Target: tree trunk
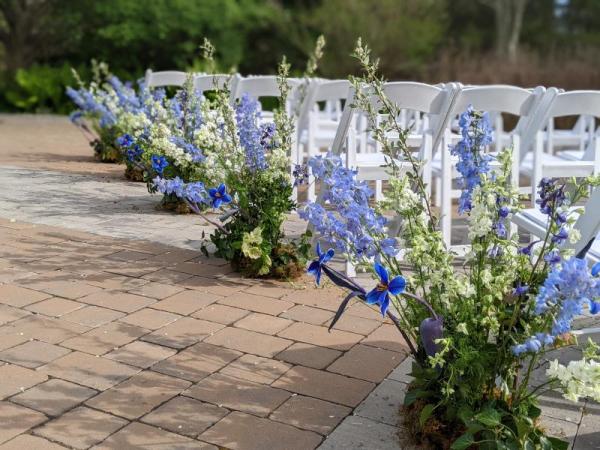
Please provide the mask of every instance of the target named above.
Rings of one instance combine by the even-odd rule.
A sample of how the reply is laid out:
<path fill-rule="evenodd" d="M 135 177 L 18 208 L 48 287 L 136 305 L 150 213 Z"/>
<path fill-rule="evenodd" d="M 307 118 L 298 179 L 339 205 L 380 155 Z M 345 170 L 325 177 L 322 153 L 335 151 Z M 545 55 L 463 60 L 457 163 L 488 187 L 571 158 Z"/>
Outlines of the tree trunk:
<path fill-rule="evenodd" d="M 481 0 L 482 3 L 494 9 L 496 30 L 496 40 L 495 45 L 496 53 L 499 57 L 506 58 L 513 63 L 516 59 L 518 54 L 518 47 L 526 5 L 528 0 Z"/>

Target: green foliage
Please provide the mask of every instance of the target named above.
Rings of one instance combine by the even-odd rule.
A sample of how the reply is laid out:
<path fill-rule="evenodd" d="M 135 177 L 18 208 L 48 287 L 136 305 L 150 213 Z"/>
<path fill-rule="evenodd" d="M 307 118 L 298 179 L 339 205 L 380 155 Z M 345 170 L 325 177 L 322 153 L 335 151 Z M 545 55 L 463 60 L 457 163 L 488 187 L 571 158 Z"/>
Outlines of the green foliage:
<path fill-rule="evenodd" d="M 1 96 L 3 97 L 0 101 L 6 104 L 8 108 L 27 111 L 42 112 L 52 111 L 62 113 L 68 113 L 73 107 L 65 102 L 64 93 L 66 87 L 74 82 L 69 64 L 63 64 L 62 66 L 54 67 L 43 65 L 34 65 L 26 69 L 18 69 L 13 80 L 5 80 Z"/>

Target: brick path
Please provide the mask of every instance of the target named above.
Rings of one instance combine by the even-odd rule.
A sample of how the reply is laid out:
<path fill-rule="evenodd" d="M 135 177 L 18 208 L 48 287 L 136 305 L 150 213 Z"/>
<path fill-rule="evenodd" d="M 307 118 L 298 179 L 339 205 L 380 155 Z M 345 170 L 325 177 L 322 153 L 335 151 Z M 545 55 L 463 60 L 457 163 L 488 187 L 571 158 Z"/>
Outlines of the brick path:
<path fill-rule="evenodd" d="M 147 242 L 120 240 L 57 228 L 0 219 L 0 380 L 0 442 L 8 442 L 0 448 L 60 448 L 173 448 L 296 449 L 313 449 L 404 359 L 406 353 L 389 324 L 382 324 L 376 312 L 360 304 L 351 308 L 336 333 L 328 333 L 326 327 L 341 297 L 334 288 L 315 290 L 308 279 L 292 284 L 240 280 L 220 259 L 204 259 L 198 252 Z"/>
<path fill-rule="evenodd" d="M 65 118 L 44 116 L 0 116 L 0 283 L 0 449 L 127 448 L 276 449 L 399 449 L 398 411 L 407 377 L 406 352 L 395 329 L 365 305 L 354 305 L 331 334 L 325 329 L 342 296 L 335 288 L 315 290 L 308 279 L 292 284 L 242 280 L 222 261 L 202 257 L 198 251 L 198 237 L 207 226 L 196 216 L 175 216 L 153 210 L 158 198 L 147 195 L 144 185 L 123 182 L 122 167 L 94 163 L 85 141 Z M 600 407 L 591 401 L 573 405 L 557 396 L 543 398 L 544 423 L 552 433 L 568 437 L 578 450 L 600 448 Z M 293 220 L 286 223 L 288 234 L 301 232 L 303 225 Z M 578 357 L 568 351 L 558 354 L 564 360 Z"/>

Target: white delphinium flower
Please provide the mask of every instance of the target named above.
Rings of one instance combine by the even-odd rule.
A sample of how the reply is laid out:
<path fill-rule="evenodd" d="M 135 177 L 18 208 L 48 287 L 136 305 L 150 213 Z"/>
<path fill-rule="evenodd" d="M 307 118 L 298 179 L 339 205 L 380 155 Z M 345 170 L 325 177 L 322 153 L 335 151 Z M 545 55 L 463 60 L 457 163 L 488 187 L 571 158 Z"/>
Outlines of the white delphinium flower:
<path fill-rule="evenodd" d="M 582 397 L 589 397 L 596 401 L 600 402 L 600 361 L 583 359 L 578 361 L 572 361 L 566 366 L 561 364 L 556 360 L 552 361 L 546 372 L 548 377 L 555 379 L 559 382 L 565 398 L 576 402 Z"/>
<path fill-rule="evenodd" d="M 495 212 L 495 197 L 491 194 L 483 194 L 480 187 L 476 186 L 473 191 L 472 196 L 472 206 L 468 220 L 469 220 L 469 239 L 472 240 L 486 236 L 492 230 L 493 222 L 492 212 Z"/>

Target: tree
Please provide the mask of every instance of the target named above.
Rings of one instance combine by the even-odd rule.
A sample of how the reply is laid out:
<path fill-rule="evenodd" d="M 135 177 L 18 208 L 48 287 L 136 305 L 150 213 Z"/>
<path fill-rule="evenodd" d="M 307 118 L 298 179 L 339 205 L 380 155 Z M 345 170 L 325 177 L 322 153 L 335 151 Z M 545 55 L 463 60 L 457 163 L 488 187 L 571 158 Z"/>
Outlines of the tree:
<path fill-rule="evenodd" d="M 489 6 L 494 10 L 496 27 L 496 54 L 501 57 L 506 57 L 511 61 L 515 61 L 517 56 L 520 36 L 522 28 L 525 10 L 528 0 L 480 0 L 485 4 Z"/>

